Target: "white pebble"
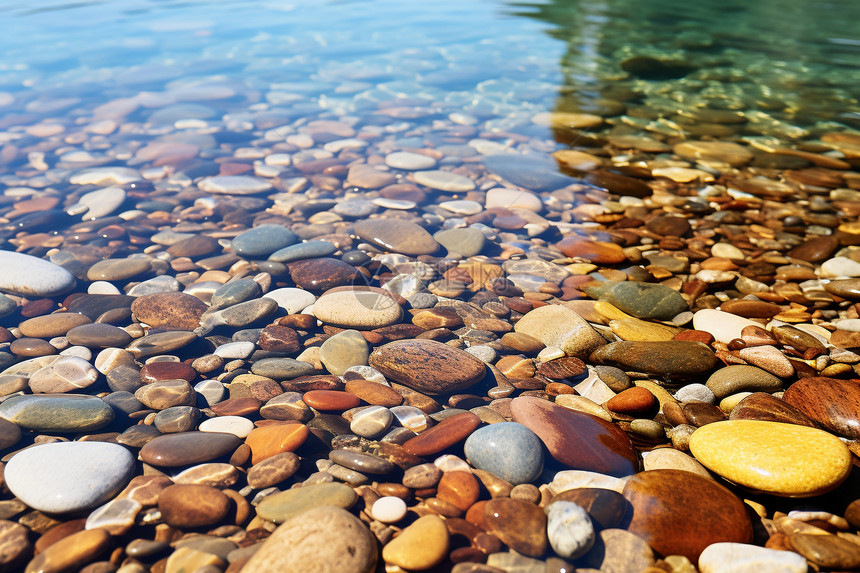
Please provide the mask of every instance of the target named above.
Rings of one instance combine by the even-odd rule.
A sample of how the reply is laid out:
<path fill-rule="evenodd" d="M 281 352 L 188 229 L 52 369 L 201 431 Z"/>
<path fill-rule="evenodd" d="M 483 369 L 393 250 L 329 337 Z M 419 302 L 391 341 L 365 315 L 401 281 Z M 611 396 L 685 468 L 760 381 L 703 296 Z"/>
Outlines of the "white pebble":
<path fill-rule="evenodd" d="M 591 549 L 595 540 L 595 531 L 590 517 L 584 509 L 575 503 L 567 501 L 558 501 L 550 504 L 547 510 L 547 534 L 550 544 L 555 552 L 561 557 L 566 559 L 579 557 Z"/>
<path fill-rule="evenodd" d="M 699 570 L 703 573 L 756 573 L 762 571 L 778 571 L 782 573 L 804 573 L 808 570 L 806 560 L 800 554 L 790 551 L 781 551 L 747 544 L 724 542 L 711 544 L 701 553 L 698 563 Z"/>
<path fill-rule="evenodd" d="M 216 416 L 218 417 L 208 418 L 199 424 L 199 431 L 221 433 L 229 433 L 235 435 L 240 438 L 245 438 L 254 428 L 253 422 L 249 419 L 238 416 Z"/>
<path fill-rule="evenodd" d="M 386 496 L 378 499 L 371 507 L 371 516 L 378 521 L 385 523 L 396 523 L 405 517 L 407 512 L 407 505 L 402 499 L 392 496 Z"/>

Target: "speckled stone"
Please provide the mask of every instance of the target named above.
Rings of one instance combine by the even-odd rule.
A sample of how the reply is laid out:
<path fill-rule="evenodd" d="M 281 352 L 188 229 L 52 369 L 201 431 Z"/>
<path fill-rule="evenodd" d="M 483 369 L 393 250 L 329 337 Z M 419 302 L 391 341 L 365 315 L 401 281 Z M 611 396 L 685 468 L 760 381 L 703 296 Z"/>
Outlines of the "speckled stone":
<path fill-rule="evenodd" d="M 852 466 L 852 457 L 848 449 L 838 438 L 822 430 L 785 423 L 751 420 L 729 420 L 706 425 L 696 430 L 690 438 L 690 451 L 705 467 L 728 480 L 751 490 L 786 497 L 808 497 L 822 494 L 836 487 L 845 480 Z"/>
<path fill-rule="evenodd" d="M 126 485 L 131 478 L 135 469 L 135 459 L 129 450 L 116 444 L 101 442 L 59 442 L 38 445 L 18 453 L 7 464 L 5 470 L 5 481 L 11 492 L 32 508 L 51 513 L 70 513 L 94 507 L 110 499 Z"/>
<path fill-rule="evenodd" d="M 475 468 L 489 472 L 514 485 L 533 482 L 540 474 L 543 468 L 543 448 L 537 435 L 525 426 L 512 422 L 502 422 L 479 428 L 468 437 L 464 445 L 464 452 L 468 460 Z"/>
<path fill-rule="evenodd" d="M 595 541 L 595 531 L 590 516 L 582 507 L 575 503 L 566 501 L 554 501 L 547 508 L 547 536 L 552 549 L 561 557 L 567 559 L 575 559 L 590 550 Z"/>
<path fill-rule="evenodd" d="M 173 293 L 160 293 L 140 296 L 131 303 L 131 309 L 136 319 L 153 327 L 158 327 L 165 330 L 191 331 L 198 327 L 203 313 L 208 309 L 208 305 L 196 297 L 185 293 L 177 292 Z"/>
<path fill-rule="evenodd" d="M 729 365 L 716 371 L 708 378 L 706 385 L 714 394 L 718 400 L 739 392 L 763 392 L 772 393 L 782 389 L 782 381 L 772 374 L 758 367 L 749 365 Z"/>
<path fill-rule="evenodd" d="M 697 341 L 673 341 L 651 342 L 623 341 L 610 343 L 594 351 L 590 356 L 590 360 L 599 364 L 615 366 L 627 370 L 668 375 L 687 376 L 700 375 L 710 371 L 717 365 L 717 359 L 713 351 L 707 346 Z"/>
<path fill-rule="evenodd" d="M 484 377 L 486 369 L 484 363 L 468 353 L 436 341 L 424 339 L 412 339 L 392 342 L 377 348 L 370 355 L 369 364 L 381 372 L 387 378 L 398 382 L 413 389 L 432 395 L 458 391 L 473 385 Z"/>
<path fill-rule="evenodd" d="M 371 291 L 361 290 L 343 290 L 327 293 L 320 297 L 314 305 L 314 315 L 320 320 L 328 324 L 350 328 L 372 329 L 387 326 L 401 322 L 403 317 L 403 311 L 400 305 L 389 295 Z"/>
<path fill-rule="evenodd" d="M 292 262 L 289 266 L 290 276 L 298 287 L 314 292 L 322 292 L 338 286 L 346 285 L 363 284 L 363 275 L 354 267 L 337 259 L 327 258 L 319 258 Z"/>
<path fill-rule="evenodd" d="M 305 512 L 298 512 L 279 526 L 246 563 L 243 568 L 256 573 L 302 573 L 310 571 L 330 572 L 339 571 L 354 573 L 370 573 L 375 570 L 378 552 L 376 539 L 364 523 L 343 508 L 323 506 L 317 507 L 310 506 Z"/>
<path fill-rule="evenodd" d="M 32 374 L 29 380 L 29 387 L 33 393 L 61 393 L 72 392 L 86 388 L 94 384 L 100 374 L 88 361 L 76 356 L 61 356 L 50 364 L 41 368 Z"/>

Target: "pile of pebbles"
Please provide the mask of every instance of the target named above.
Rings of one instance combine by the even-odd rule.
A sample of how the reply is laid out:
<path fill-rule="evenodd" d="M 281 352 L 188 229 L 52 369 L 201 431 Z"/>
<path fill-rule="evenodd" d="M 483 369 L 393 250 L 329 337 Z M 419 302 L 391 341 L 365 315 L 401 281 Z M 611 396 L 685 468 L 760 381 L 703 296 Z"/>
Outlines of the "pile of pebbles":
<path fill-rule="evenodd" d="M 249 126 L 228 153 L 225 133 L 211 138 L 211 125 L 177 119 L 187 136 L 159 139 L 107 159 L 63 147 L 74 134 L 35 124 L 3 158 L 15 170 L 16 186 L 7 178 L 0 213 L 6 248 L 0 256 L 0 496 L 0 565 L 4 570 L 109 572 L 444 571 L 493 573 L 500 571 L 840 571 L 860 569 L 860 478 L 856 470 L 860 433 L 860 173 L 860 135 L 846 130 L 809 132 L 802 144 L 687 138 L 617 128 L 598 114 L 557 112 L 531 118 L 571 144 L 550 154 L 522 135 L 480 128 L 477 117 L 449 115 L 431 146 L 343 116 L 294 121 L 281 142 L 264 126 Z M 689 120 L 703 132 L 735 134 L 746 122 L 742 112 L 702 110 Z M 381 102 L 377 113 L 408 123 L 415 101 Z M 117 125 L 96 117 L 87 129 L 109 140 Z"/>

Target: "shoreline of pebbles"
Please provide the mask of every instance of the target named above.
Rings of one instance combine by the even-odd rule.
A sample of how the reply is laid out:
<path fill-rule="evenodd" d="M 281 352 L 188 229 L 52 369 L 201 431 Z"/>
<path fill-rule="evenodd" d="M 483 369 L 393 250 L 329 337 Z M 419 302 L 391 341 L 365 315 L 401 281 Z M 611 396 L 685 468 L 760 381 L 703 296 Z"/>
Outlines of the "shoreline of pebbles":
<path fill-rule="evenodd" d="M 444 146 L 393 146 L 376 126 L 322 118 L 300 125 L 285 145 L 257 132 L 240 151 L 219 155 L 206 169 L 181 167 L 215 141 L 207 133 L 148 144 L 123 166 L 81 165 L 94 157 L 64 155 L 69 194 L 35 186 L 49 145 L 19 146 L 6 155 L 22 182 L 5 190 L 1 215 L 9 247 L 0 257 L 0 430 L 0 565 L 4 570 L 109 572 L 442 571 L 493 573 L 499 571 L 860 571 L 858 462 L 860 430 L 860 225 L 860 134 L 828 131 L 792 148 L 614 132 L 601 136 L 601 116 L 554 112 L 533 119 L 565 134 L 594 130 L 574 147 L 547 154 L 506 153 L 522 136 L 475 129 L 467 116 L 449 123 Z M 743 114 L 713 111 L 697 118 L 713 131 L 743 124 Z M 388 102 L 379 112 L 408 119 L 409 102 Z M 58 135 L 31 129 L 34 138 Z"/>

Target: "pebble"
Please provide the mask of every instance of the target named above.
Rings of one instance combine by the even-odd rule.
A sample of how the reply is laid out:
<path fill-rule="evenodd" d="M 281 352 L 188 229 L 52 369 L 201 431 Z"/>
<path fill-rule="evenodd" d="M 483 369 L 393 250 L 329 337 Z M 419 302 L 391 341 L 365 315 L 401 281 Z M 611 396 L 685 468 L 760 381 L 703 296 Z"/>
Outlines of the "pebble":
<path fill-rule="evenodd" d="M 566 355 L 580 358 L 586 358 L 595 350 L 606 343 L 605 339 L 596 332 L 593 327 L 574 311 L 563 306 L 555 305 L 547 305 L 530 311 L 523 316 L 515 325 L 516 332 L 531 336 L 541 341 L 546 347 L 559 347 Z"/>
<path fill-rule="evenodd" d="M 436 160 L 429 156 L 421 154 L 408 152 L 396 152 L 388 154 L 385 158 L 385 164 L 393 168 L 413 171 L 418 170 L 433 169 L 437 164 Z"/>
<path fill-rule="evenodd" d="M 426 187 L 450 193 L 457 193 L 468 192 L 475 188 L 475 183 L 470 178 L 447 171 L 435 170 L 429 170 L 427 171 L 418 171 L 412 175 L 415 182 Z"/>
<path fill-rule="evenodd" d="M 589 514 L 578 504 L 567 501 L 553 501 L 547 508 L 547 535 L 551 548 L 561 557 L 567 559 L 576 559 L 591 549 L 595 541 L 595 531 Z"/>
<path fill-rule="evenodd" d="M 698 562 L 698 568 L 703 573 L 750 573 L 760 571 L 778 571 L 788 573 L 806 573 L 808 566 L 806 560 L 800 555 L 791 551 L 782 551 L 748 544 L 725 542 L 717 542 L 704 549 L 700 555 Z"/>
<path fill-rule="evenodd" d="M 328 324 L 349 328 L 357 328 L 368 329 L 384 327 L 401 322 L 403 318 L 403 309 L 390 295 L 372 291 L 358 290 L 342 290 L 326 293 L 317 300 L 313 308 L 314 315 L 320 320 Z"/>
<path fill-rule="evenodd" d="M 642 538 L 656 551 L 664 555 L 683 555 L 696 564 L 702 551 L 711 544 L 719 542 L 748 543 L 752 541 L 752 526 L 743 502 L 729 490 L 715 482 L 685 471 L 667 469 L 643 472 L 631 477 L 624 487 L 623 494 L 632 506 L 632 519 L 627 529 Z"/>
<path fill-rule="evenodd" d="M 748 326 L 758 326 L 757 323 L 745 318 L 724 311 L 709 309 L 703 309 L 694 313 L 693 318 L 693 328 L 711 334 L 716 340 L 727 344 L 735 339 L 741 338 L 741 333 L 744 328 Z"/>
<path fill-rule="evenodd" d="M 330 571 L 339 570 L 360 573 L 370 573 L 375 570 L 378 552 L 375 537 L 360 520 L 344 509 L 337 507 L 310 505 L 306 511 L 297 513 L 279 525 L 243 567 L 258 573 L 281 573 L 287 571 Z"/>
<path fill-rule="evenodd" d="M 22 395 L 14 396 L 0 403 L 0 416 L 22 428 L 43 432 L 83 432 L 97 430 L 109 424 L 116 417 L 112 408 L 105 402 L 97 397 L 77 394 L 42 394 L 40 395 Z"/>
<path fill-rule="evenodd" d="M 710 371 L 716 366 L 717 360 L 712 350 L 700 342 L 682 341 L 644 342 L 632 341 L 621 341 L 607 344 L 595 350 L 589 358 L 593 362 L 614 366 L 627 370 L 665 375 L 688 376 L 702 375 Z"/>
<path fill-rule="evenodd" d="M 0 279 L 0 290 L 25 296 L 44 297 L 50 297 L 63 294 L 73 289 L 76 284 L 76 277 L 64 268 L 40 258 L 25 254 L 9 251 L 0 251 L 0 265 L 4 270 Z"/>
<path fill-rule="evenodd" d="M 827 378 L 812 377 L 799 380 L 788 388 L 783 396 L 783 400 L 825 428 L 840 436 L 851 439 L 857 439 L 860 435 L 860 387 L 856 382 Z"/>
<path fill-rule="evenodd" d="M 15 496 L 34 509 L 51 513 L 71 513 L 95 507 L 112 498 L 129 482 L 135 470 L 135 459 L 125 447 L 105 442 L 59 442 L 38 445 L 18 453 L 6 464 L 4 475 L 5 483 Z"/>
<path fill-rule="evenodd" d="M 376 348 L 370 355 L 368 363 L 388 378 L 416 390 L 432 395 L 454 392 L 468 388 L 482 379 L 487 371 L 484 363 L 468 353 L 432 340 L 415 339 L 392 342 Z"/>
<path fill-rule="evenodd" d="M 730 395 L 742 392 L 763 392 L 772 393 L 782 389 L 782 381 L 772 374 L 756 366 L 744 365 L 729 365 L 714 372 L 708 379 L 706 383 L 707 388 L 711 390 L 717 399 L 722 399 Z"/>
<path fill-rule="evenodd" d="M 537 557 L 543 556 L 548 546 L 547 531 L 547 518 L 543 510 L 533 504 L 520 500 L 508 498 L 497 498 L 489 500 L 484 506 L 484 519 L 486 523 L 488 533 L 494 535 L 512 549 L 526 556 Z"/>
<path fill-rule="evenodd" d="M 399 497 L 389 496 L 385 496 L 376 500 L 371 507 L 370 514 L 374 519 L 383 523 L 396 523 L 402 520 L 407 514 L 407 506 L 405 501 Z"/>
<path fill-rule="evenodd" d="M 348 368 L 358 365 L 366 365 L 370 352 L 370 346 L 358 330 L 346 330 L 329 338 L 320 346 L 319 357 L 323 365 L 331 374 L 341 376 Z"/>
<path fill-rule="evenodd" d="M 567 409 L 537 398 L 521 396 L 514 399 L 510 405 L 513 421 L 522 424 L 534 432 L 544 444 L 554 459 L 570 468 L 601 473 L 614 476 L 626 476 L 635 473 L 638 467 L 638 457 L 628 437 L 618 427 L 591 415 Z"/>
<path fill-rule="evenodd" d="M 623 311 L 637 318 L 644 318 L 660 320 L 670 320 L 679 314 L 689 310 L 688 304 L 680 293 L 664 285 L 626 281 L 622 282 L 608 281 L 598 286 L 585 288 L 585 292 L 595 299 L 608 302 Z"/>
<path fill-rule="evenodd" d="M 355 233 L 363 240 L 386 251 L 414 256 L 434 254 L 439 248 L 439 243 L 423 227 L 408 221 L 397 219 L 369 219 L 360 221 L 355 224 Z"/>
<path fill-rule="evenodd" d="M 450 537 L 445 522 L 441 517 L 434 515 L 426 515 L 419 518 L 401 532 L 398 536 L 383 547 L 382 558 L 388 564 L 410 570 L 424 570 L 433 568 L 444 560 L 448 553 L 450 545 Z"/>
<path fill-rule="evenodd" d="M 207 178 L 200 181 L 197 185 L 200 190 L 209 193 L 219 194 L 238 195 L 242 196 L 249 195 L 253 195 L 270 190 L 272 187 L 271 183 L 254 177 L 238 175 L 222 175 Z"/>
<path fill-rule="evenodd" d="M 544 459 L 542 445 L 537 435 L 525 426 L 512 422 L 502 422 L 479 428 L 466 439 L 464 450 L 467 460 L 476 468 L 490 473 L 514 485 L 534 482 L 542 472 Z"/>
<path fill-rule="evenodd" d="M 195 528 L 199 527 L 210 526 L 222 520 L 231 509 L 231 500 L 219 490 L 208 485 L 176 484 L 168 487 L 161 491 L 158 498 L 158 508 L 166 524 L 176 527 Z"/>
<path fill-rule="evenodd" d="M 846 446 L 836 437 L 818 429 L 777 422 L 754 420 L 729 420 L 706 425 L 696 430 L 690 439 L 690 450 L 694 457 L 711 471 L 748 489 L 773 495 L 791 497 L 809 497 L 829 491 L 845 480 L 851 468 L 851 455 Z"/>
<path fill-rule="evenodd" d="M 335 287 L 347 285 L 362 284 L 361 279 L 362 275 L 352 266 L 337 259 L 329 258 L 314 259 L 297 261 L 289 265 L 290 276 L 297 286 L 303 289 L 314 292 L 323 292 Z"/>
<path fill-rule="evenodd" d="M 331 482 L 304 486 L 297 489 L 292 489 L 267 496 L 257 505 L 257 515 L 262 519 L 278 523 L 282 523 L 307 511 L 322 506 L 330 506 L 339 508 L 348 509 L 354 505 L 359 497 L 352 488 L 342 483 Z"/>
<path fill-rule="evenodd" d="M 243 442 L 234 434 L 192 431 L 165 435 L 157 437 L 146 443 L 139 452 L 140 459 L 146 463 L 158 467 L 179 467 L 211 461 L 232 453 Z"/>
<path fill-rule="evenodd" d="M 242 257 L 253 258 L 265 258 L 282 249 L 296 243 L 298 239 L 294 233 L 282 225 L 266 224 L 252 228 L 237 235 L 231 242 L 231 246 L 234 252 Z"/>

